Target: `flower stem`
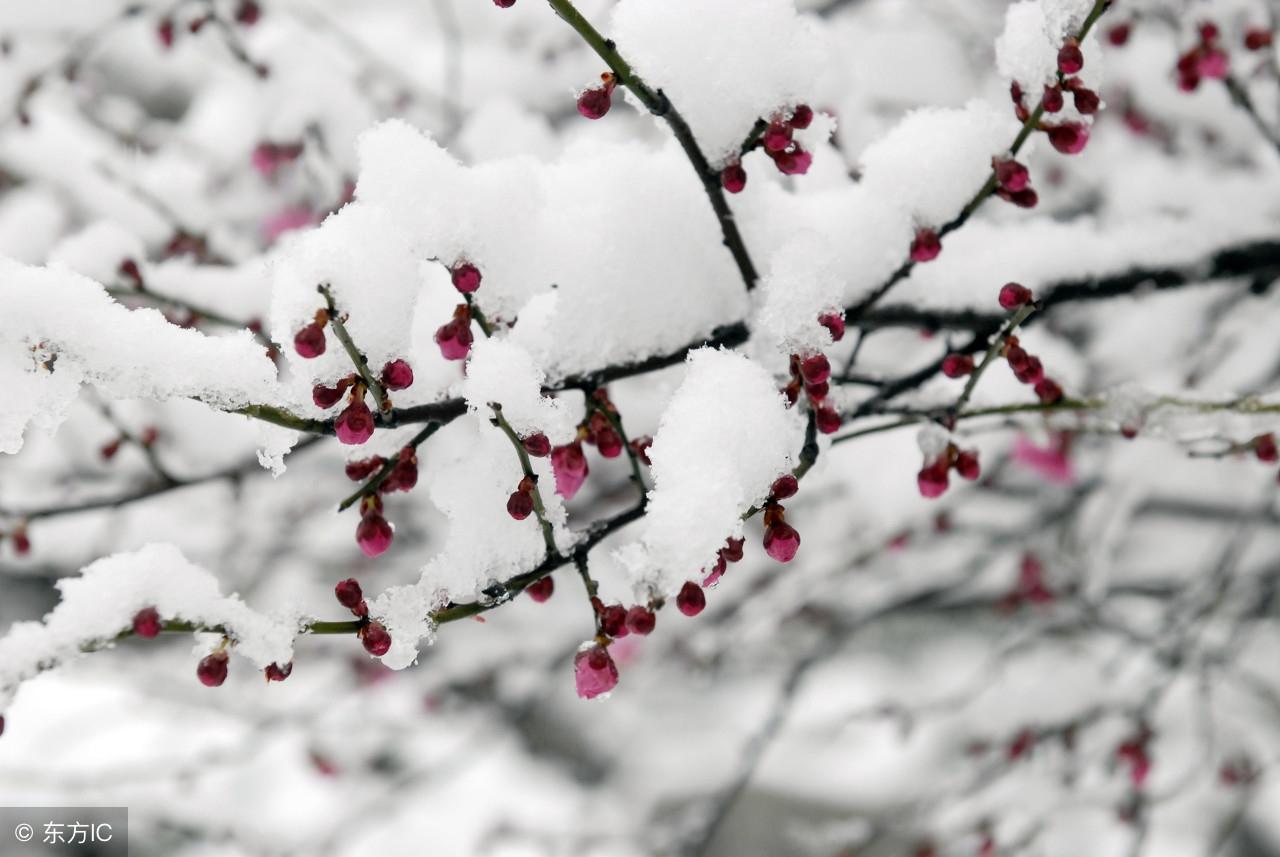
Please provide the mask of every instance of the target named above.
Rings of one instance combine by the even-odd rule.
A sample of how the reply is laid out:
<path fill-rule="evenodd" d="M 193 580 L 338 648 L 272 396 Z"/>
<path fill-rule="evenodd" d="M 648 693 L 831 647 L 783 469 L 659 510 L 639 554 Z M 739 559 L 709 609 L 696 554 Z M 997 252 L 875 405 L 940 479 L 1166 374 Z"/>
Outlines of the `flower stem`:
<path fill-rule="evenodd" d="M 527 452 L 521 440 L 502 414 L 501 404 L 491 402 L 490 406 L 494 415 L 493 423 L 505 433 L 516 450 L 524 475 L 533 485 L 531 492 L 535 516 L 541 528 L 548 556 L 558 555 L 553 528 L 546 516 L 545 508 L 538 485 L 538 477 L 534 472 Z"/>
<path fill-rule="evenodd" d="M 391 412 L 391 403 L 380 383 L 373 374 L 364 355 L 356 346 L 345 326 L 343 319 L 337 309 L 328 284 L 318 285 L 318 291 L 324 296 L 329 314 L 329 320 L 337 337 L 343 346 L 357 371 L 372 395 L 382 416 Z"/>
<path fill-rule="evenodd" d="M 968 403 L 980 379 L 1010 336 L 1036 309 L 1035 303 L 1028 303 L 1018 310 L 993 340 L 982 360 L 970 376 L 960 396 L 947 412 L 953 417 L 959 414 Z"/>

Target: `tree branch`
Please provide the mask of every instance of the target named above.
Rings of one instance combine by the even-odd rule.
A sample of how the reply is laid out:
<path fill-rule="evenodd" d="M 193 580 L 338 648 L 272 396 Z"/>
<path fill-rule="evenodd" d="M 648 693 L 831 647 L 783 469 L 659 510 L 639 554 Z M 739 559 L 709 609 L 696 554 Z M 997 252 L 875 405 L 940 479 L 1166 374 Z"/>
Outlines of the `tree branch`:
<path fill-rule="evenodd" d="M 728 204 L 718 176 L 712 169 L 687 123 L 663 92 L 649 87 L 632 69 L 628 62 L 621 56 L 612 40 L 606 39 L 576 8 L 570 0 L 548 0 L 549 4 L 558 15 L 575 30 L 595 53 L 608 65 L 620 84 L 628 88 L 652 114 L 661 118 L 668 124 L 698 176 L 721 228 L 724 245 L 729 249 L 746 289 L 751 292 L 757 283 L 758 275 L 735 221 L 734 215 Z"/>
<path fill-rule="evenodd" d="M 856 323 L 897 284 L 909 276 L 916 263 L 908 258 L 886 281 L 857 303 L 846 310 L 846 321 Z M 937 230 L 937 236 L 941 238 L 963 226 L 995 191 L 998 185 L 995 166 L 984 184 L 963 208 L 957 216 Z M 1010 147 L 1008 155 L 1016 157 L 1032 132 L 1038 128 L 1045 111 L 1043 96 L 1025 121 Z M 1076 37 L 1079 42 L 1084 40 L 1097 20 L 1110 5 L 1111 0 L 1095 0 L 1094 5 Z M 1063 73 L 1057 72 L 1059 84 L 1064 80 Z"/>

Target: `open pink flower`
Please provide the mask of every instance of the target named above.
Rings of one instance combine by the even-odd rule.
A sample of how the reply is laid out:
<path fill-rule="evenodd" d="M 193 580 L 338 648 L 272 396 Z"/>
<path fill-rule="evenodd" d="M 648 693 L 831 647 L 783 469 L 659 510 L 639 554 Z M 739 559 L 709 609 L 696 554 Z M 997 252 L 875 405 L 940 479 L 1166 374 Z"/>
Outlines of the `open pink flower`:
<path fill-rule="evenodd" d="M 556 484 L 556 491 L 567 500 L 573 498 L 587 478 L 589 468 L 580 441 L 571 444 L 554 448 L 551 452 L 552 463 Z"/>
<path fill-rule="evenodd" d="M 617 685 L 619 677 L 616 665 L 609 653 L 603 646 L 597 644 L 576 654 L 574 660 L 575 683 L 578 696 L 585 699 L 591 699 L 611 691 Z"/>

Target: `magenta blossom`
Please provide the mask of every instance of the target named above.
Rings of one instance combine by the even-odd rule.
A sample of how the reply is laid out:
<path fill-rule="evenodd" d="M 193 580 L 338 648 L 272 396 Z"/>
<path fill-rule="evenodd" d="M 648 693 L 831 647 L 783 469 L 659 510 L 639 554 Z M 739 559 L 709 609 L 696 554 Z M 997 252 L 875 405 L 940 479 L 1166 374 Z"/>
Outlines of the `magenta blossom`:
<path fill-rule="evenodd" d="M 1012 458 L 1021 465 L 1043 477 L 1046 481 L 1067 485 L 1074 484 L 1077 479 L 1071 460 L 1063 451 L 1055 446 L 1046 448 L 1039 447 L 1024 435 L 1020 435 L 1015 442 Z"/>

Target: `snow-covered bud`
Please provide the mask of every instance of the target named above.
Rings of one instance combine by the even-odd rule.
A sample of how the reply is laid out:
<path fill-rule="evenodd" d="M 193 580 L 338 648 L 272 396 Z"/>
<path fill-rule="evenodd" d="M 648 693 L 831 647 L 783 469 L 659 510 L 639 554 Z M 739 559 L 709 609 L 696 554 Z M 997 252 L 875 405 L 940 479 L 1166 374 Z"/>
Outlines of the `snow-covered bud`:
<path fill-rule="evenodd" d="M 460 262 L 450 269 L 452 283 L 459 292 L 465 294 L 474 293 L 480 286 L 482 278 L 481 272 L 475 265 L 468 262 Z"/>
<path fill-rule="evenodd" d="M 162 622 L 158 612 L 155 607 L 146 607 L 136 613 L 132 621 L 132 630 L 137 636 L 145 638 L 156 638 L 162 631 Z"/>
<path fill-rule="evenodd" d="M 1084 63 L 1083 54 L 1077 40 L 1073 38 L 1068 40 L 1060 49 L 1058 55 L 1058 69 L 1065 75 L 1076 75 L 1082 70 Z"/>

